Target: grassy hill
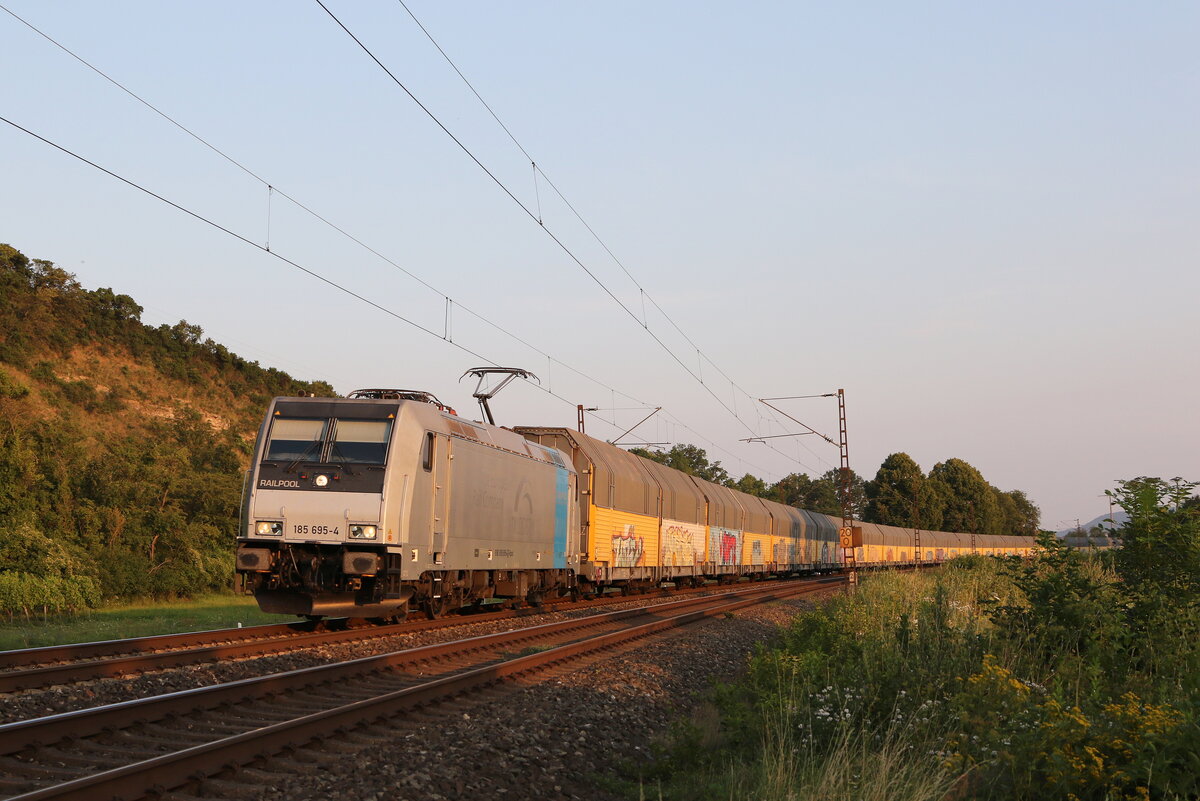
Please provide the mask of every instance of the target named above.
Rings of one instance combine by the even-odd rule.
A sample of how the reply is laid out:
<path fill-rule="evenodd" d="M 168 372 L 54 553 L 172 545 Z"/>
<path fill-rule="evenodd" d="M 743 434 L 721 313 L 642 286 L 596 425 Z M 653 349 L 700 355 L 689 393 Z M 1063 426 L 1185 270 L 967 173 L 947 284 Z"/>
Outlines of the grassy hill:
<path fill-rule="evenodd" d="M 9 245 L 0 244 L 0 612 L 74 608 L 117 598 L 180 595 L 227 587 L 231 579 L 233 542 L 242 477 L 263 408 L 271 396 L 305 392 L 332 396 L 332 388 L 324 382 L 303 382 L 235 355 L 186 321 L 153 327 L 140 322 L 142 308 L 130 297 L 106 288 L 86 290 L 67 272 L 44 260 L 30 259 Z"/>

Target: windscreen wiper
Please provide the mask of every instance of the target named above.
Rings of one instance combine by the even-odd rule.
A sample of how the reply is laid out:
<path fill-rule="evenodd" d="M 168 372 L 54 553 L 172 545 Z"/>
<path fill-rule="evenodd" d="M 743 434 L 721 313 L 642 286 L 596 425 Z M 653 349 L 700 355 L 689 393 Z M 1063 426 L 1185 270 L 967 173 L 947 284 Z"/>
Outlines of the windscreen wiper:
<path fill-rule="evenodd" d="M 334 442 L 329 455 L 329 464 L 335 464 L 351 476 L 358 475 L 349 462 L 344 460 L 344 457 L 340 454 L 338 444 Z"/>
<path fill-rule="evenodd" d="M 298 466 L 298 465 L 308 457 L 315 446 L 323 445 L 323 441 L 319 440 L 314 440 L 298 457 L 287 465 L 284 469 L 286 473 L 292 473 Z"/>

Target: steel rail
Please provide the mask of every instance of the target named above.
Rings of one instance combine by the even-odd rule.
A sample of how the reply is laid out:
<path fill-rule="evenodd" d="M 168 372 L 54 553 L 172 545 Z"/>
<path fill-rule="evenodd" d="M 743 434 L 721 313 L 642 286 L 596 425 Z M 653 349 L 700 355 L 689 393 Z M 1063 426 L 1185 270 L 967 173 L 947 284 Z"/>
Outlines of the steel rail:
<path fill-rule="evenodd" d="M 432 680 L 420 684 L 260 728 L 12 797 L 7 801 L 90 801 L 97 798 L 128 800 L 173 789 L 276 752 L 364 724 L 381 721 L 398 714 L 481 689 L 578 658 L 750 605 L 825 589 L 844 580 L 799 582 L 745 590 L 732 600 L 710 596 L 651 607 L 660 612 L 666 607 L 709 606 L 673 615 L 616 632 L 605 632 L 579 641 Z M 625 610 L 592 617 L 607 619 L 649 614 L 644 610 Z M 494 634 L 457 643 L 478 643 L 497 639 Z M 546 633 L 565 624 L 549 624 L 537 628 Z M 9 729 L 20 725 L 11 724 L 0 729 Z M 297 673 L 320 670 L 313 667 Z M 376 659 L 355 660 L 360 663 Z"/>
<path fill-rule="evenodd" d="M 31 649 L 0 653 L 0 664 L 32 664 L 40 660 L 73 658 L 77 661 L 44 664 L 0 672 L 0 693 L 37 689 L 58 685 L 231 659 L 266 656 L 304 648 L 364 639 L 372 639 L 430 630 L 631 601 L 635 596 L 607 596 L 589 600 L 548 602 L 540 606 L 444 617 L 433 620 L 417 620 L 388 625 L 351 627 L 311 632 L 315 624 L 310 622 L 267 625 L 238 629 L 217 630 Z M 661 592 L 657 597 L 707 592 L 729 592 L 722 586 L 704 587 Z M 347 619 L 334 619 L 325 624 L 344 625 Z"/>
<path fill-rule="evenodd" d="M 313 628 L 315 623 L 297 621 L 288 623 L 149 636 L 133 638 L 46 646 L 16 650 L 0 651 L 0 669 L 9 669 L 71 660 L 75 661 L 117 655 L 125 655 L 200 644 L 286 635 L 290 631 L 304 632 Z"/>
<path fill-rule="evenodd" d="M 646 607 L 635 608 L 413 648 L 279 673 L 260 676 L 14 722 L 0 725 L 0 755 L 17 753 L 31 746 L 44 745 L 64 738 L 94 735 L 127 720 L 152 721 L 172 715 L 185 715 L 226 704 L 234 704 L 268 695 L 299 690 L 319 683 L 348 680 L 365 674 L 482 650 L 516 646 L 548 636 L 615 623 L 628 618 L 671 611 L 720 600 L 727 594 L 692 598 Z M 810 588 L 815 582 L 807 581 L 744 589 L 741 593 L 762 594 L 781 588 Z M 836 583 L 825 580 L 816 587 Z"/>

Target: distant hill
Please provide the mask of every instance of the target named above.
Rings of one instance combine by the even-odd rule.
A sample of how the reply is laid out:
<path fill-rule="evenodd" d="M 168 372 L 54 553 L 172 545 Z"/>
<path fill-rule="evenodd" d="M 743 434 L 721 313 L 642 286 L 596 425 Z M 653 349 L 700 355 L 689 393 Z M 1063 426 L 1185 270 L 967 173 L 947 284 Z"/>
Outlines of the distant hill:
<path fill-rule="evenodd" d="M 241 358 L 186 321 L 154 327 L 141 323 L 142 306 L 109 288 L 85 290 L 71 274 L 44 260 L 30 259 L 9 245 L 0 246 L 0 612 L 75 607 L 110 598 L 186 594 L 227 586 L 232 574 L 232 545 L 243 474 L 263 408 L 272 396 L 305 392 L 332 396 L 328 383 L 299 381 L 284 373 Z"/>
<path fill-rule="evenodd" d="M 1129 519 L 1129 514 L 1117 508 L 1112 514 L 1111 518 L 1113 522 L 1109 523 L 1110 516 L 1105 514 L 1086 522 L 1081 522 L 1079 528 L 1086 534 L 1099 525 L 1107 529 L 1123 526 Z M 1076 535 L 1078 529 L 1072 526 L 1055 532 L 1059 538 Z"/>

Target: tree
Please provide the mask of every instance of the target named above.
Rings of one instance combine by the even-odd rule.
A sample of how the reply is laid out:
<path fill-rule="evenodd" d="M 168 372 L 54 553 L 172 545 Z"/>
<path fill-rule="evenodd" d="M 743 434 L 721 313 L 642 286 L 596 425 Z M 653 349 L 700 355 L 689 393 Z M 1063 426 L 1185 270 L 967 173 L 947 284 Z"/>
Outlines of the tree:
<path fill-rule="evenodd" d="M 168 329 L 170 336 L 179 342 L 186 345 L 195 345 L 200 343 L 203 332 L 202 328 L 198 325 L 190 324 L 185 320 L 180 320 L 178 323 Z M 162 328 L 166 328 L 164 323 Z"/>
<path fill-rule="evenodd" d="M 781 503 L 814 512 L 840 517 L 842 512 L 838 491 L 838 469 L 834 468 L 828 471 L 817 479 L 810 478 L 807 474 L 797 473 L 789 474 L 770 487 L 768 497 Z M 851 481 L 851 495 L 853 507 L 856 517 L 863 506 L 865 481 L 852 472 Z"/>
<path fill-rule="evenodd" d="M 780 503 L 799 508 L 804 508 L 804 503 L 810 494 L 813 481 L 807 474 L 793 473 L 782 478 L 770 487 L 768 497 Z"/>
<path fill-rule="evenodd" d="M 866 504 L 863 515 L 865 521 L 893 526 L 912 527 L 919 525 L 921 510 L 933 504 L 936 497 L 927 485 L 925 474 L 913 459 L 904 452 L 890 454 L 883 462 L 874 479 L 866 484 Z"/>
<path fill-rule="evenodd" d="M 730 481 L 727 485 L 736 490 L 752 495 L 765 498 L 770 497 L 770 490 L 765 481 L 748 473 L 736 482 Z"/>
<path fill-rule="evenodd" d="M 1003 517 L 1002 534 L 1035 536 L 1040 527 L 1040 510 L 1027 496 L 1024 491 L 1014 490 L 1007 492 L 1001 492 L 996 490 L 998 505 Z"/>
<path fill-rule="evenodd" d="M 1141 477 L 1119 483 L 1118 489 L 1106 493 L 1129 514 L 1129 520 L 1114 533 L 1123 543 L 1116 553 L 1116 565 L 1119 573 L 1131 592 L 1148 604 L 1166 606 L 1200 602 L 1200 509 L 1189 502 L 1196 484 L 1177 478 L 1169 482 L 1156 477 Z"/>
<path fill-rule="evenodd" d="M 11 282 L 28 287 L 32 279 L 29 259 L 19 251 L 8 244 L 0 243 L 0 272 L 7 278 L 11 277 Z"/>
<path fill-rule="evenodd" d="M 93 305 L 102 315 L 114 317 L 119 320 L 130 320 L 139 321 L 144 308 L 136 303 L 129 295 L 117 294 L 110 288 L 102 287 L 90 293 Z"/>
<path fill-rule="evenodd" d="M 850 469 L 849 492 L 849 511 L 854 518 L 861 520 L 866 504 L 866 481 L 854 471 Z M 820 509 L 813 509 L 830 515 L 839 517 L 843 514 L 840 490 L 841 483 L 840 468 L 832 468 L 822 475 L 819 481 L 833 487 L 835 503 L 834 511 L 829 511 L 829 506 L 825 505 Z"/>
<path fill-rule="evenodd" d="M 630 452 L 680 471 L 714 483 L 728 484 L 730 480 L 728 474 L 719 461 L 709 463 L 705 450 L 694 445 L 685 444 L 674 446 L 667 452 L 652 451 L 641 448 L 631 448 Z"/>
<path fill-rule="evenodd" d="M 42 259 L 34 259 L 31 280 L 32 285 L 35 290 L 43 290 L 49 293 L 70 294 L 81 291 L 81 286 L 73 274 L 56 266 L 53 262 Z"/>
<path fill-rule="evenodd" d="M 949 531 L 979 533 L 1001 533 L 1001 521 L 1000 512 L 993 489 L 978 470 L 961 459 L 951 458 L 934 466 L 929 475 L 929 480 L 944 502 L 942 517 L 942 529 Z"/>

